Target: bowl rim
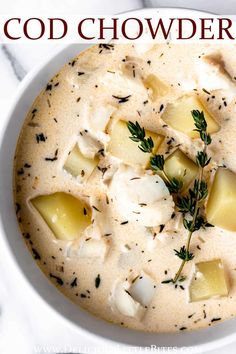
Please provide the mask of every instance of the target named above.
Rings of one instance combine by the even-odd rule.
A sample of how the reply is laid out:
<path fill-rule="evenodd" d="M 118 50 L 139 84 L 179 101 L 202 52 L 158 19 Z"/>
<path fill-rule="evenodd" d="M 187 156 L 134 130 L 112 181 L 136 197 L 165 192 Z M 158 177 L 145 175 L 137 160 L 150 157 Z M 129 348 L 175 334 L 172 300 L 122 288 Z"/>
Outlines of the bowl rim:
<path fill-rule="evenodd" d="M 224 322 L 211 328 L 202 329 L 192 332 L 165 334 L 167 333 L 155 333 L 151 334 L 143 332 L 139 332 L 107 323 L 107 322 L 97 318 L 73 304 L 54 287 L 48 280 L 41 271 L 35 262 L 22 241 L 22 236 L 18 241 L 15 235 L 20 233 L 16 219 L 11 221 L 11 227 L 6 225 L 6 217 L 13 212 L 15 214 L 12 202 L 13 198 L 12 196 L 5 206 L 1 202 L 0 211 L 0 224 L 2 231 L 4 242 L 16 266 L 36 296 L 65 322 L 81 333 L 94 339 L 95 338 L 100 341 L 106 340 L 108 344 L 119 344 L 122 346 L 136 346 L 144 347 L 152 344 L 168 348 L 171 341 L 173 347 L 179 348 L 183 347 L 192 348 L 191 353 L 197 353 L 212 350 L 233 342 L 236 338 L 236 332 L 231 330 L 229 334 L 227 328 L 223 331 L 222 328 L 226 322 L 236 322 L 232 319 Z M 38 65 L 29 72 L 19 86 L 15 95 L 15 98 L 9 113 L 3 123 L 3 127 L 0 134 L 0 163 L 2 167 L 0 171 L 0 180 L 1 196 L 6 193 L 5 188 L 9 188 L 9 171 L 12 176 L 12 166 L 6 158 L 13 157 L 17 140 L 12 141 L 12 139 L 17 137 L 21 128 L 24 117 L 18 122 L 15 117 L 17 116 L 21 106 L 21 110 L 27 112 L 33 101 L 25 97 L 30 94 L 30 89 L 35 93 L 34 81 L 44 73 L 47 78 L 46 82 L 52 77 L 54 73 L 51 68 L 53 59 L 60 59 L 56 66 L 58 68 L 55 72 L 62 66 L 61 62 L 66 63 L 72 57 L 69 54 L 70 50 L 80 52 L 78 44 L 67 44 L 59 45 L 59 46 Z M 126 11 L 132 15 L 159 12 L 165 12 L 169 14 L 172 11 L 179 15 L 184 13 L 201 14 L 205 15 L 211 13 L 203 11 L 190 9 L 170 7 L 163 7 L 159 8 L 150 8 L 140 9 L 133 11 Z M 76 317 L 68 318 L 68 313 L 63 312 L 59 305 L 62 303 L 72 311 L 76 307 L 77 311 L 86 323 L 86 325 L 77 322 Z M 32 272 L 31 277 L 24 264 L 24 266 L 16 253 L 16 247 L 24 255 L 26 264 Z M 44 283 L 47 290 L 42 293 L 37 287 L 32 275 L 38 279 Z M 90 330 L 92 322 L 96 324 L 98 328 L 104 327 L 104 330 Z M 82 44 L 82 50 L 84 50 L 92 45 Z M 202 343 L 198 345 L 198 340 L 201 335 L 204 339 Z M 42 89 L 45 84 L 45 76 L 40 85 Z M 194 348 L 191 343 L 192 339 L 188 340 L 190 337 L 194 338 Z M 14 234 L 9 238 L 10 228 Z M 165 337 L 164 340 L 157 337 Z M 12 194 L 12 187 L 9 192 Z M 117 331 L 118 335 L 113 334 Z M 132 341 L 129 340 L 131 335 Z M 14 131 L 12 135 L 10 131 Z"/>

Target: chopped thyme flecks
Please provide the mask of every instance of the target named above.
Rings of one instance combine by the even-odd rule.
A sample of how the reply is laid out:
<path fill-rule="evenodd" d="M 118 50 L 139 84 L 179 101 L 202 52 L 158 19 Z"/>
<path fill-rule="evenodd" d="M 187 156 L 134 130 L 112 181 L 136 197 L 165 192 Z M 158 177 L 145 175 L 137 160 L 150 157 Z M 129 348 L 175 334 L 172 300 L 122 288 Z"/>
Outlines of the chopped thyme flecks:
<path fill-rule="evenodd" d="M 46 156 L 45 161 L 49 161 L 53 162 L 57 160 L 58 158 L 58 150 L 57 148 L 54 154 L 54 157 L 47 157 Z"/>
<path fill-rule="evenodd" d="M 76 287 L 77 287 L 77 277 L 75 277 L 71 283 L 70 286 L 71 288 Z"/>
<path fill-rule="evenodd" d="M 36 137 L 36 139 L 37 143 L 44 142 L 45 142 L 47 138 L 44 134 L 45 133 L 40 133 L 35 135 Z"/>
<path fill-rule="evenodd" d="M 62 286 L 64 283 L 64 282 L 60 277 L 56 276 L 51 273 L 49 274 L 50 278 L 54 278 L 56 281 L 58 285 Z"/>
<path fill-rule="evenodd" d="M 95 279 L 95 287 L 98 288 L 99 288 L 99 287 L 101 283 L 101 280 L 100 275 L 99 273 Z"/>
<path fill-rule="evenodd" d="M 96 206 L 92 205 L 92 208 L 98 212 L 101 212 Z"/>
<path fill-rule="evenodd" d="M 18 175 L 23 175 L 24 173 L 24 169 L 22 168 L 20 168 L 17 172 Z"/>
<path fill-rule="evenodd" d="M 47 84 L 46 89 L 46 91 L 51 91 L 52 89 L 52 84 Z"/>
<path fill-rule="evenodd" d="M 24 167 L 28 169 L 31 168 L 31 165 L 27 163 L 26 164 L 25 162 Z"/>
<path fill-rule="evenodd" d="M 32 250 L 33 256 L 35 260 L 41 260 L 41 257 L 36 249 L 32 248 Z"/>
<path fill-rule="evenodd" d="M 16 208 L 15 209 L 16 214 L 18 214 L 18 213 L 21 209 L 21 207 L 19 203 L 17 201 L 15 204 Z"/>
<path fill-rule="evenodd" d="M 112 44 L 99 44 L 99 46 L 98 46 L 100 50 L 99 49 L 99 53 L 100 55 L 103 51 L 104 50 L 108 51 L 113 50 L 114 50 L 114 45 Z"/>
<path fill-rule="evenodd" d="M 124 103 L 128 102 L 130 97 L 131 97 L 131 95 L 125 96 L 124 97 L 112 95 L 112 97 L 118 100 L 118 103 Z"/>
<path fill-rule="evenodd" d="M 212 318 L 211 321 L 212 322 L 220 321 L 221 320 L 220 316 L 219 318 Z"/>

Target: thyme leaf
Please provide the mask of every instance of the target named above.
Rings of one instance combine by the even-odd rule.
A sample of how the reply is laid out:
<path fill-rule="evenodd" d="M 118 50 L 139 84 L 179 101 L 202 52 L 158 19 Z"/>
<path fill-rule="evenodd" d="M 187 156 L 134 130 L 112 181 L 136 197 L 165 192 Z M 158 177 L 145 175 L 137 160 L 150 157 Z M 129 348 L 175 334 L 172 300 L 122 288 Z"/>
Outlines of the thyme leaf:
<path fill-rule="evenodd" d="M 164 165 L 165 161 L 164 160 L 164 156 L 162 155 L 155 155 L 150 158 L 150 164 L 154 172 L 155 171 L 163 171 L 164 169 Z"/>
<path fill-rule="evenodd" d="M 164 280 L 160 283 L 164 284 L 173 283 L 173 279 L 166 279 L 168 280 Z"/>
<path fill-rule="evenodd" d="M 174 177 L 175 178 L 173 178 L 168 182 L 166 184 L 171 194 L 176 194 L 182 189 L 183 185 L 183 181 L 179 180 Z"/>
<path fill-rule="evenodd" d="M 208 158 L 207 153 L 203 151 L 199 151 L 198 153 L 197 151 L 196 162 L 199 167 L 206 167 L 210 162 L 211 158 Z"/>
<path fill-rule="evenodd" d="M 193 253 L 191 253 L 187 250 L 185 246 L 182 246 L 179 251 L 175 249 L 174 252 L 175 250 L 175 255 L 181 259 L 183 260 L 187 260 L 188 261 L 193 259 L 194 257 Z"/>

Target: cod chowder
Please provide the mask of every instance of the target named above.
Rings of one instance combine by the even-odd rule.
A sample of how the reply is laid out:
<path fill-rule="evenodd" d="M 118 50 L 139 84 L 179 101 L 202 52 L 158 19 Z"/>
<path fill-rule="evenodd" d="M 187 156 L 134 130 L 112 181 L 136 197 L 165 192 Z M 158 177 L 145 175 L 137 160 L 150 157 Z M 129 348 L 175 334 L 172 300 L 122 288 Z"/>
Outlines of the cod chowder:
<path fill-rule="evenodd" d="M 44 273 L 62 293 L 84 309 L 105 320 L 132 329 L 155 332 L 179 332 L 211 326 L 236 315 L 236 47 L 232 45 L 186 44 L 126 45 L 100 44 L 85 51 L 69 62 L 50 81 L 36 99 L 27 115 L 18 141 L 14 163 L 14 193 L 16 213 L 22 234 L 32 255 Z"/>

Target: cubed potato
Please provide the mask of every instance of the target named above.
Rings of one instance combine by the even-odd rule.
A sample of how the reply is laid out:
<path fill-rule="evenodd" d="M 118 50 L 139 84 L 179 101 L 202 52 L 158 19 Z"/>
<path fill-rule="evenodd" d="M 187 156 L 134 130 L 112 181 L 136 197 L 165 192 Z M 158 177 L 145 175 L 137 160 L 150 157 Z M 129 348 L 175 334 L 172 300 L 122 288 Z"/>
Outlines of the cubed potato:
<path fill-rule="evenodd" d="M 232 231 L 236 231 L 236 174 L 228 169 L 218 168 L 218 169 L 215 175 L 213 183 L 207 203 L 206 209 L 206 213 L 207 221 L 212 224 L 219 227 Z"/>
<path fill-rule="evenodd" d="M 161 80 L 155 75 L 154 74 L 150 74 L 145 78 L 143 82 L 145 87 L 149 90 L 149 96 L 152 101 L 156 101 L 157 99 L 162 97 L 166 95 L 169 91 L 169 86 Z"/>
<path fill-rule="evenodd" d="M 92 173 L 94 169 L 97 165 L 98 164 L 98 160 L 97 158 L 91 159 L 87 158 L 81 154 L 80 150 L 77 144 L 76 144 L 70 153 L 69 153 L 64 165 L 63 168 L 74 177 L 77 177 L 80 181 L 84 181 L 87 180 Z"/>
<path fill-rule="evenodd" d="M 187 97 L 187 95 L 180 98 L 174 103 L 168 104 L 165 110 L 162 115 L 162 118 L 164 122 L 174 129 L 179 131 L 187 135 L 192 138 L 199 138 L 199 133 L 193 130 L 197 127 L 195 127 L 194 122 L 191 111 L 196 110 L 203 111 L 204 113 L 207 124 L 207 129 L 208 133 L 212 134 L 218 132 L 220 128 L 219 124 L 215 121 L 211 115 L 196 96 L 192 95 Z"/>
<path fill-rule="evenodd" d="M 62 240 L 72 240 L 78 238 L 83 231 L 91 224 L 91 211 L 89 207 L 83 202 L 75 197 L 69 194 L 63 192 L 59 192 L 49 195 L 42 195 L 35 198 L 30 201 L 36 209 L 40 214 L 47 224 L 53 233 L 56 238 Z"/>
<path fill-rule="evenodd" d="M 183 182 L 183 190 L 187 188 L 194 179 L 195 179 L 198 172 L 198 168 L 196 164 L 189 158 L 179 149 L 176 149 L 165 161 L 164 170 L 168 177 L 172 179 L 173 178 L 175 178 Z"/>
<path fill-rule="evenodd" d="M 219 259 L 209 261 L 197 263 L 195 266 L 195 272 L 193 275 L 189 289 L 190 301 L 193 302 L 208 299 L 212 297 L 219 296 L 228 296 L 228 289 L 223 266 L 222 261 Z"/>
<path fill-rule="evenodd" d="M 107 150 L 110 154 L 120 159 L 125 163 L 131 165 L 139 165 L 143 167 L 147 167 L 148 166 L 151 154 L 142 152 L 138 147 L 138 144 L 131 140 L 130 137 L 131 135 L 128 129 L 126 121 L 119 120 L 114 126 L 111 132 L 110 137 L 110 141 L 108 145 Z M 155 153 L 157 151 L 164 139 L 162 135 L 157 134 L 146 129 L 146 137 L 152 137 L 154 143 L 154 147 L 153 152 Z"/>

